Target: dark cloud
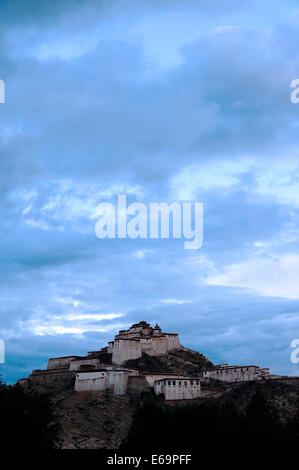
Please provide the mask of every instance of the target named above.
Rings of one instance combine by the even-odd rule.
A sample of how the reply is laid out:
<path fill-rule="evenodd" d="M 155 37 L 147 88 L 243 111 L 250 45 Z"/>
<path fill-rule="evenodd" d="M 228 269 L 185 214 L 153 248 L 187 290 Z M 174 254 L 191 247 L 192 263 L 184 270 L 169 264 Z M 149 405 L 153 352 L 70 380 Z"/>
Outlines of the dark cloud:
<path fill-rule="evenodd" d="M 12 125 L 16 110 L 26 118 L 23 124 L 28 134 L 34 127 L 39 162 L 45 170 L 56 176 L 99 179 L 115 177 L 115 167 L 119 170 L 116 177 L 153 184 L 159 179 L 164 180 L 188 163 L 204 161 L 212 157 L 224 157 L 237 158 L 241 152 L 272 154 L 280 158 L 277 145 L 284 145 L 291 151 L 296 146 L 297 130 L 292 124 L 296 111 L 289 99 L 289 87 L 297 61 L 297 53 L 290 57 L 283 69 L 284 46 L 280 52 L 275 47 L 275 31 L 269 36 L 253 31 L 231 31 L 207 35 L 183 49 L 184 63 L 165 78 L 146 77 L 147 67 L 140 47 L 117 41 L 101 42 L 96 49 L 80 58 L 67 62 L 56 60 L 39 63 L 29 59 L 16 64 L 15 77 L 9 84 L 13 98 L 7 106 L 5 119 Z"/>
<path fill-rule="evenodd" d="M 176 9 L 183 10 L 196 8 L 205 13 L 212 14 L 220 14 L 250 7 L 258 3 L 253 0 L 227 0 L 225 6 L 221 0 L 203 0 L 199 3 L 198 0 L 189 0 L 187 3 L 180 0 L 162 0 L 159 4 L 154 0 L 129 0 L 125 2 L 121 0 L 51 0 L 51 2 L 40 2 L 37 0 L 29 0 L 25 3 L 20 0 L 3 0 L 1 7 L 3 18 L 9 25 L 19 23 L 23 24 L 42 23 L 47 23 L 55 21 L 61 16 L 79 14 L 85 9 L 90 10 L 93 14 L 102 15 L 109 12 L 117 13 L 118 12 L 123 13 L 138 14 L 151 11 L 156 12 Z"/>

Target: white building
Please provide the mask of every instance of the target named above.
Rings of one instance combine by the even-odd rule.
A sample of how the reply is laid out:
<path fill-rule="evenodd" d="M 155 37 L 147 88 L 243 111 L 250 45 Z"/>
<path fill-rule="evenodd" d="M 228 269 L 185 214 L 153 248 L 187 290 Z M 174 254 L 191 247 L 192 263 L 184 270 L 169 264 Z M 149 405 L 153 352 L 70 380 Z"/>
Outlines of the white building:
<path fill-rule="evenodd" d="M 76 375 L 74 390 L 78 392 L 95 391 L 103 391 L 109 389 L 113 391 L 114 395 L 125 395 L 127 392 L 129 377 L 139 377 L 139 371 L 135 370 L 121 369 L 112 368 L 93 371 L 78 372 Z M 145 379 L 156 395 L 163 394 L 166 400 L 194 399 L 200 397 L 200 378 L 187 378 L 181 375 L 171 374 L 147 374 L 141 377 Z"/>
<path fill-rule="evenodd" d="M 180 379 L 184 378 L 184 376 L 180 374 L 166 373 L 149 373 L 145 374 L 146 379 L 150 387 L 154 388 L 155 387 L 155 383 L 156 381 L 160 381 L 167 378 L 172 379 Z"/>
<path fill-rule="evenodd" d="M 102 391 L 108 389 L 112 390 L 115 395 L 125 395 L 127 390 L 128 379 L 130 376 L 134 376 L 139 375 L 139 371 L 127 370 L 103 369 L 95 371 L 87 372 L 89 371 L 76 373 L 75 385 L 74 389 L 78 392 L 89 391 Z"/>
<path fill-rule="evenodd" d="M 112 355 L 109 360 L 118 365 L 123 363 L 128 360 L 141 358 L 143 353 L 153 356 L 159 356 L 165 354 L 169 351 L 176 349 L 182 349 L 177 333 L 163 333 L 157 324 L 154 328 L 144 321 L 141 322 L 134 324 L 127 330 L 120 330 L 113 340 L 108 343 L 108 347 L 104 348 L 100 351 L 93 351 L 88 353 L 88 356 L 83 357 L 75 356 L 69 356 L 49 359 L 47 370 L 64 369 L 68 369 L 71 371 L 79 371 L 82 369 L 103 367 L 105 363 L 105 357 Z"/>
<path fill-rule="evenodd" d="M 165 400 L 182 400 L 195 399 L 201 397 L 201 393 L 200 378 L 188 378 L 184 377 L 180 378 L 169 377 L 161 379 L 155 381 L 154 390 L 156 395 L 164 394 Z"/>
<path fill-rule="evenodd" d="M 182 348 L 177 333 L 163 333 L 157 324 L 154 328 L 144 321 L 141 322 L 134 324 L 127 330 L 120 330 L 118 335 L 116 335 L 113 341 L 108 343 L 108 352 L 112 353 L 112 362 L 115 364 L 121 364 L 126 361 L 132 359 L 137 359 L 141 357 L 143 352 L 153 356 L 157 356 L 165 354 L 169 351 Z"/>
<path fill-rule="evenodd" d="M 223 364 L 211 370 L 203 372 L 203 378 L 211 378 L 226 382 L 233 382 L 254 381 L 266 379 L 270 379 L 270 372 L 268 368 L 264 368 L 262 369 L 257 366 L 252 365 L 246 366 L 228 366 L 227 364 Z"/>

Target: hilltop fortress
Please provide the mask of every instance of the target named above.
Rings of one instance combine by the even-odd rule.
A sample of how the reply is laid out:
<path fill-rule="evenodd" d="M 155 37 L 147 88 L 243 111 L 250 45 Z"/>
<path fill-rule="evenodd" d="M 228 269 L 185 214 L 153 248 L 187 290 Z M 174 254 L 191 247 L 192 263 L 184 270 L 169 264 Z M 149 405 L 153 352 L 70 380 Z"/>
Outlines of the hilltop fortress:
<path fill-rule="evenodd" d="M 142 353 L 145 353 L 151 356 L 159 356 L 167 353 L 172 350 L 182 348 L 177 333 L 162 333 L 161 329 L 157 323 L 153 329 L 149 324 L 142 320 L 141 322 L 134 324 L 127 330 L 120 330 L 118 335 L 116 335 L 114 341 L 108 342 L 108 353 L 112 353 L 112 363 L 121 364 L 125 361 L 142 357 Z"/>
<path fill-rule="evenodd" d="M 201 397 L 212 396 L 211 388 L 218 384 L 225 382 L 229 384 L 243 382 L 265 380 L 271 378 L 269 369 L 262 369 L 255 365 L 243 366 L 230 366 L 226 364 L 215 366 L 204 356 L 181 345 L 177 333 L 164 333 L 157 323 L 154 328 L 144 321 L 132 325 L 128 330 L 121 330 L 107 346 L 97 351 L 88 352 L 87 356 L 70 356 L 53 358 L 49 359 L 47 369 L 33 371 L 29 378 L 18 381 L 22 384 L 49 384 L 67 382 L 73 384 L 74 390 L 78 392 L 111 390 L 114 395 L 121 395 L 132 394 L 139 395 L 144 392 L 153 392 L 167 400 L 197 399 Z"/>

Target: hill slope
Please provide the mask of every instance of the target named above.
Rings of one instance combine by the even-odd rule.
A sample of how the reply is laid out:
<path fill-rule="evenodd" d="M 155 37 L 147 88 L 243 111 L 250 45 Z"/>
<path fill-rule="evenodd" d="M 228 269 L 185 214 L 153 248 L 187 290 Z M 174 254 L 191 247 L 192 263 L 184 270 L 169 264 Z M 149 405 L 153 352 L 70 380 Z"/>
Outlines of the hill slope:
<path fill-rule="evenodd" d="M 177 452 L 185 450 L 201 458 L 208 453 L 214 458 L 222 452 L 226 459 L 228 451 L 233 451 L 233 458 L 238 457 L 237 451 L 245 451 L 246 458 L 251 455 L 255 455 L 254 451 L 260 449 L 268 457 L 273 452 L 297 449 L 299 437 L 299 381 L 291 383 L 273 380 L 262 382 L 253 382 L 240 384 L 218 398 L 191 402 L 163 403 L 148 402 L 141 406 L 135 416 L 133 425 L 128 438 L 123 445 L 123 449 L 132 452 L 142 449 L 149 453 L 154 452 L 158 454 Z"/>
<path fill-rule="evenodd" d="M 165 355 L 156 357 L 150 356 L 144 353 L 141 358 L 134 360 L 130 360 L 125 362 L 124 366 L 128 368 L 135 368 L 144 372 L 169 373 L 178 373 L 187 376 L 195 376 L 203 370 L 213 367 L 213 363 L 210 361 L 203 355 L 195 351 L 186 348 L 181 350 L 174 350 Z"/>
<path fill-rule="evenodd" d="M 202 384 L 202 399 L 191 403 L 181 402 L 169 403 L 161 401 L 152 391 L 144 391 L 134 397 L 129 390 L 126 396 L 114 396 L 111 391 L 80 393 L 74 392 L 74 376 L 67 375 L 64 379 L 60 377 L 48 383 L 34 383 L 28 379 L 27 391 L 46 392 L 52 404 L 55 419 L 59 428 L 57 447 L 62 448 L 77 449 L 118 449 L 124 444 L 130 448 L 137 446 L 140 450 L 182 449 L 186 447 L 197 449 L 199 441 L 203 449 L 208 448 L 210 443 L 217 446 L 232 446 L 236 443 L 258 445 L 255 435 L 262 441 L 275 446 L 278 442 L 295 443 L 295 437 L 299 438 L 299 379 L 280 379 L 257 382 L 227 384 L 217 381 Z M 213 363 L 200 353 L 186 349 L 172 351 L 166 355 L 154 357 L 145 354 L 139 359 L 127 362 L 124 366 L 136 368 L 143 372 L 162 373 L 179 373 L 186 376 L 196 376 L 204 369 L 213 367 Z"/>

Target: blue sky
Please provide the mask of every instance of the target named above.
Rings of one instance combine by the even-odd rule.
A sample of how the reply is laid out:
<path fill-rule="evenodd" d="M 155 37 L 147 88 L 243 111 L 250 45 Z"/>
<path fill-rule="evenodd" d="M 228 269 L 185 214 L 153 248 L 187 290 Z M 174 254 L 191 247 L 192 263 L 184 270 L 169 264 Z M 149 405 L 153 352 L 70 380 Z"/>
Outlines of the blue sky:
<path fill-rule="evenodd" d="M 165 330 L 179 332 L 182 343 L 205 354 L 213 361 L 269 366 L 274 373 L 299 374 L 299 367 L 290 362 L 290 340 L 299 337 L 299 106 L 290 102 L 290 82 L 299 76 L 299 10 L 295 1 L 236 0 L 160 0 L 54 0 L 50 2 L 3 0 L 0 7 L 0 77 L 6 84 L 6 103 L 0 105 L 0 261 L 0 336 L 6 344 L 6 363 L 0 365 L 0 373 L 8 383 L 28 375 L 32 369 L 46 367 L 47 357 L 82 353 L 103 347 L 118 330 L 140 320 L 158 321 Z M 129 202 L 196 201 L 204 203 L 204 246 L 199 250 L 184 250 L 182 240 L 98 240 L 95 235 L 95 207 L 102 202 L 115 202 L 118 194 L 127 194 Z"/>

